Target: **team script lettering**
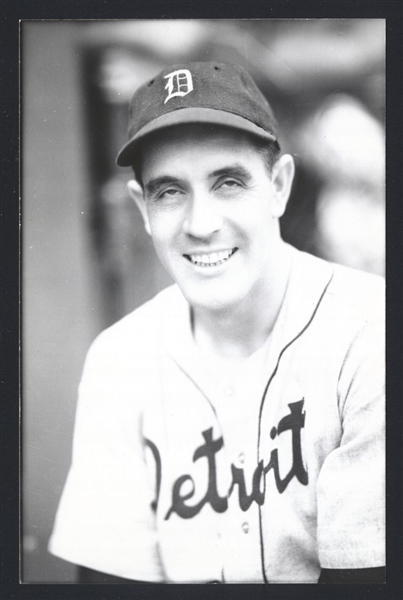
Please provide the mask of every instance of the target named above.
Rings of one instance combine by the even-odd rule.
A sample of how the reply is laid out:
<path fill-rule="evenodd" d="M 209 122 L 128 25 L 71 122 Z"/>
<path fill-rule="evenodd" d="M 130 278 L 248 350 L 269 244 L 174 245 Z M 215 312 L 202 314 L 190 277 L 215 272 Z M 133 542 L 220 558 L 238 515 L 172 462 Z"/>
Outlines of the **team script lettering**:
<path fill-rule="evenodd" d="M 207 488 L 204 497 L 196 504 L 188 503 L 195 493 L 195 485 L 192 476 L 188 474 L 183 475 L 174 482 L 172 493 L 172 504 L 164 518 L 168 520 L 174 512 L 181 518 L 188 519 L 197 515 L 205 504 L 210 504 L 213 510 L 219 513 L 226 512 L 228 505 L 228 500 L 237 485 L 240 508 L 245 512 L 254 501 L 259 505 L 264 504 L 264 490 L 261 489 L 263 478 L 273 469 L 276 487 L 280 494 L 284 492 L 291 480 L 295 477 L 303 485 L 308 485 L 308 474 L 303 464 L 301 444 L 301 431 L 305 423 L 305 412 L 303 412 L 304 399 L 299 401 L 288 405 L 290 412 L 278 422 L 278 426 L 271 429 L 270 435 L 273 440 L 282 433 L 286 431 L 291 431 L 292 454 L 292 466 L 284 478 L 280 477 L 278 450 L 273 448 L 269 461 L 266 465 L 260 460 L 253 474 L 252 481 L 252 491 L 250 495 L 247 494 L 244 474 L 244 470 L 231 464 L 232 476 L 232 482 L 227 496 L 220 496 L 217 487 L 217 478 L 216 455 L 223 446 L 223 438 L 213 439 L 213 432 L 212 428 L 202 432 L 204 443 L 195 450 L 193 457 L 193 462 L 203 458 L 207 460 L 208 470 Z M 148 441 L 149 446 L 153 453 L 157 467 L 157 501 L 159 493 L 161 468 L 161 458 L 157 447 L 152 442 Z M 188 491 L 183 493 L 183 487 L 186 483 Z"/>

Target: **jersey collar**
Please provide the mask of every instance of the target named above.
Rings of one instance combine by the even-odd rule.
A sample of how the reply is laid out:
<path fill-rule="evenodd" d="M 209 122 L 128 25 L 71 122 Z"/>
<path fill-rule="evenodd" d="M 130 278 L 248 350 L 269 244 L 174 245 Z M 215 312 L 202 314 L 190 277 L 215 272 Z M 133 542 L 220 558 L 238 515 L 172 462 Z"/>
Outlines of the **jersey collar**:
<path fill-rule="evenodd" d="M 312 322 L 333 276 L 333 265 L 321 259 L 300 251 L 288 245 L 292 260 L 290 276 L 284 300 L 272 332 L 270 362 L 276 363 L 278 357 L 285 347 L 289 346 L 296 339 L 302 335 Z M 191 349 L 190 307 L 177 286 L 175 285 L 161 295 L 166 297 L 161 306 L 161 340 L 167 352 L 184 371 L 190 375 L 198 370 L 197 361 Z"/>

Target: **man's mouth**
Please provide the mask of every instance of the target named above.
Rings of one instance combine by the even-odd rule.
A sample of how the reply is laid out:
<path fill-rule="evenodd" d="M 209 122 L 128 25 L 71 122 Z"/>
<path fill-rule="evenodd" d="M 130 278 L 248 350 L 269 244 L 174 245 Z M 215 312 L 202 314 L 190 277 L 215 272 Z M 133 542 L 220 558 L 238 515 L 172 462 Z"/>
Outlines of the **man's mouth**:
<path fill-rule="evenodd" d="M 224 263 L 236 252 L 237 248 L 233 248 L 207 254 L 185 254 L 184 256 L 193 264 L 203 267 L 213 267 L 218 266 Z"/>

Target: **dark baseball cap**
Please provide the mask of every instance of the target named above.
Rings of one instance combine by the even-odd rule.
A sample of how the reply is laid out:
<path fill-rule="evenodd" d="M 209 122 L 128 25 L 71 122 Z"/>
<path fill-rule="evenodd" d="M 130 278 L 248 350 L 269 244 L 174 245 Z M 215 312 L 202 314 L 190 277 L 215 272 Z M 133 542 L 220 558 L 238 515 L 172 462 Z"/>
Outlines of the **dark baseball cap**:
<path fill-rule="evenodd" d="M 277 138 L 277 125 L 270 105 L 248 73 L 238 65 L 228 63 L 208 62 L 196 62 L 184 64 L 178 64 L 167 68 L 136 90 L 130 102 L 128 140 L 117 156 L 117 164 L 121 166 L 129 166 L 134 164 L 140 141 L 147 135 L 163 128 L 188 123 L 202 123 L 225 126 L 245 131 L 262 139 L 278 143 Z"/>

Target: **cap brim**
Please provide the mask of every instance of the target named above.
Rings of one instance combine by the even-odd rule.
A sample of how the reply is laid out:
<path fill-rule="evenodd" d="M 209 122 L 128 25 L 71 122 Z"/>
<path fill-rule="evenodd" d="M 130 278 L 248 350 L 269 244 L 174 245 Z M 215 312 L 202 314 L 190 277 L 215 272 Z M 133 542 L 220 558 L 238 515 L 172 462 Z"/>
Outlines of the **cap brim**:
<path fill-rule="evenodd" d="M 134 154 L 139 141 L 149 134 L 163 128 L 189 123 L 202 123 L 226 126 L 248 132 L 268 141 L 276 141 L 276 136 L 241 116 L 225 111 L 207 108 L 184 108 L 170 112 L 159 117 L 147 124 L 134 135 L 124 146 L 118 154 L 116 161 L 119 166 L 131 166 L 134 161 Z"/>

